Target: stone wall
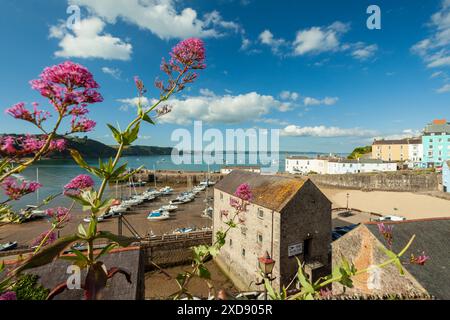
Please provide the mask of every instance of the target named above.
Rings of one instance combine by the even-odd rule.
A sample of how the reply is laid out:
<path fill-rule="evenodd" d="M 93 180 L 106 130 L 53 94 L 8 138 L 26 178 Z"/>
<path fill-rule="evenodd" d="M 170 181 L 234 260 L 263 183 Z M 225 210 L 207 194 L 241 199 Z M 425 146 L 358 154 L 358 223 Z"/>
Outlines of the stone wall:
<path fill-rule="evenodd" d="M 431 191 L 438 191 L 442 180 L 441 174 L 409 171 L 408 171 L 403 172 L 387 173 L 366 173 L 354 174 L 332 175 L 314 175 L 310 176 L 311 180 L 315 183 L 321 186 L 330 187 L 354 189 L 360 189 L 369 191 L 373 190 L 388 191 L 418 192 Z"/>
<path fill-rule="evenodd" d="M 156 176 L 157 182 L 161 184 L 174 185 L 185 185 L 189 183 L 196 185 L 201 182 L 206 180 L 208 176 L 207 172 L 199 172 L 165 171 L 157 171 Z M 140 181 L 138 180 L 154 183 L 154 172 L 151 170 L 143 170 L 134 176 L 134 181 Z M 218 181 L 222 179 L 223 175 L 218 173 L 209 174 L 211 181 Z"/>

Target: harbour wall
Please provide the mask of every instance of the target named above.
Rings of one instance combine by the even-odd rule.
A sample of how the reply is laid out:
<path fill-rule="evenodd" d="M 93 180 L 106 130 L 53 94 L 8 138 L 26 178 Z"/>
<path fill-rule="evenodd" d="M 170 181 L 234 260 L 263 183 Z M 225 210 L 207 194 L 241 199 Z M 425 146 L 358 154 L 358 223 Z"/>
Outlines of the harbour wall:
<path fill-rule="evenodd" d="M 442 176 L 439 174 L 431 172 L 415 171 L 399 171 L 401 172 L 381 173 L 366 173 L 352 174 L 330 175 L 312 175 L 308 177 L 315 183 L 320 186 L 337 188 L 354 189 L 369 191 L 388 191 L 411 192 L 420 192 L 439 191 L 442 183 Z"/>
<path fill-rule="evenodd" d="M 207 172 L 196 172 L 174 171 L 156 171 L 156 181 L 158 184 L 177 185 L 185 185 L 189 184 L 196 185 L 205 180 L 209 177 L 210 181 L 218 181 L 222 179 L 223 175 L 219 173 L 212 173 L 208 174 Z M 139 180 L 151 183 L 153 183 L 155 178 L 155 173 L 150 170 L 143 170 L 139 173 L 138 173 L 133 177 L 134 181 L 139 181 Z"/>

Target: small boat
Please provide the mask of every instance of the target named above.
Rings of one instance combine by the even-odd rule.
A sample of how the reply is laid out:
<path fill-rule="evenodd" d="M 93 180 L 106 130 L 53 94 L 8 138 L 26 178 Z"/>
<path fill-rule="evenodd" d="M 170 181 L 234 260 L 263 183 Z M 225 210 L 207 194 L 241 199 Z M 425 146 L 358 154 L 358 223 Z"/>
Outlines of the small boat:
<path fill-rule="evenodd" d="M 206 208 L 203 212 L 202 217 L 212 217 L 214 209 L 211 207 Z"/>
<path fill-rule="evenodd" d="M 11 250 L 16 248 L 18 243 L 16 242 L 18 241 L 13 241 L 15 242 L 9 242 L 4 244 L 0 244 L 0 250 L 1 252 Z"/>
<path fill-rule="evenodd" d="M 83 221 L 87 223 L 90 223 L 91 221 L 91 217 L 89 216 L 83 219 Z M 100 222 L 101 222 L 105 219 L 104 218 L 103 216 L 99 216 L 98 218 L 97 216 L 97 221 Z"/>
<path fill-rule="evenodd" d="M 139 181 L 137 182 L 130 182 L 126 185 L 129 187 L 139 187 L 147 185 L 145 184 L 147 183 L 143 181 Z"/>
<path fill-rule="evenodd" d="M 180 205 L 185 203 L 187 203 L 179 199 L 175 199 L 173 200 L 172 200 L 169 202 L 171 206 L 172 205 Z"/>
<path fill-rule="evenodd" d="M 149 214 L 147 217 L 148 220 L 153 220 L 157 221 L 166 220 L 170 218 L 170 216 L 168 212 L 162 212 L 158 210 L 150 213 Z"/>
<path fill-rule="evenodd" d="M 174 190 L 172 190 L 174 189 L 168 186 L 165 187 L 161 189 L 160 190 L 161 195 L 168 195 L 172 194 Z"/>
<path fill-rule="evenodd" d="M 178 206 L 174 205 L 167 205 L 163 206 L 159 209 L 162 211 L 166 211 L 170 212 L 174 211 L 178 209 Z"/>
<path fill-rule="evenodd" d="M 196 228 L 190 227 L 187 227 L 183 228 L 179 228 L 177 229 L 172 233 L 177 234 L 183 234 L 192 232 L 196 230 Z"/>
<path fill-rule="evenodd" d="M 118 206 L 114 206 L 110 207 L 109 212 L 114 213 L 125 213 L 128 209 L 128 207 L 127 206 L 119 205 Z"/>

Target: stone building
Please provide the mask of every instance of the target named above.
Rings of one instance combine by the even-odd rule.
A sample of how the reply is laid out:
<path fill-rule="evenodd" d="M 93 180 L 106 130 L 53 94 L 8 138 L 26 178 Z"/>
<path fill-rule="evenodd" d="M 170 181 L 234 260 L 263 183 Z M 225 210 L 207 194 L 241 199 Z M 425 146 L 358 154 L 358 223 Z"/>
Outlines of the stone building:
<path fill-rule="evenodd" d="M 333 293 L 339 295 L 387 296 L 394 295 L 407 297 L 422 296 L 427 296 L 437 299 L 450 299 L 450 251 L 448 246 L 450 238 L 450 218 L 437 218 L 433 219 L 410 220 L 383 224 L 393 226 L 392 232 L 393 236 L 392 251 L 398 254 L 415 234 L 413 243 L 401 258 L 404 272 L 403 277 L 395 265 L 390 265 L 384 268 L 375 270 L 370 273 L 363 273 L 353 278 L 353 288 L 344 288 L 338 283 L 333 283 Z M 340 265 L 343 256 L 347 260 L 352 262 L 359 271 L 373 265 L 377 265 L 389 259 L 382 247 L 388 247 L 386 240 L 378 230 L 377 223 L 366 223 L 356 228 L 333 242 L 333 268 Z M 424 265 L 410 264 L 411 253 L 416 257 L 424 254 L 430 258 Z"/>
<path fill-rule="evenodd" d="M 301 262 L 306 264 L 305 270 L 313 279 L 330 272 L 331 232 L 331 203 L 311 180 L 303 180 L 285 177 L 264 175 L 241 171 L 233 171 L 216 184 L 214 192 L 214 220 L 213 224 L 214 232 L 227 229 L 226 221 L 235 210 L 230 206 L 230 201 L 238 186 L 245 182 L 249 184 L 253 194 L 253 198 L 241 224 L 230 232 L 216 262 L 233 281 L 240 290 L 246 290 L 263 289 L 255 284 L 260 278 L 258 259 L 267 251 L 276 262 L 273 273 L 276 278 L 272 284 L 278 289 L 290 283 L 298 269 L 297 257 Z M 229 212 L 228 218 L 223 216 L 223 209 Z"/>

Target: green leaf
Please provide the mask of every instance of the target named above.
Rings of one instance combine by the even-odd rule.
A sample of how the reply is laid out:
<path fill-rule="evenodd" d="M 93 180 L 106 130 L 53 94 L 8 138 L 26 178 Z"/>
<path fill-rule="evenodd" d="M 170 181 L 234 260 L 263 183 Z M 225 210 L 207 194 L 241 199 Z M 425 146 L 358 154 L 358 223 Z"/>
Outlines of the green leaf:
<path fill-rule="evenodd" d="M 70 152 L 72 157 L 79 166 L 85 169 L 89 168 L 89 166 L 78 151 L 74 149 L 69 149 Z"/>
<path fill-rule="evenodd" d="M 399 271 L 400 275 L 404 275 L 404 272 L 402 264 L 399 256 L 390 250 L 383 246 L 379 246 L 389 258 L 393 260 L 394 265 L 396 266 Z"/>
<path fill-rule="evenodd" d="M 311 293 L 311 294 L 315 293 L 315 290 L 313 286 L 310 282 L 306 277 L 303 271 L 303 269 L 301 263 L 297 257 L 296 256 L 297 261 L 299 268 L 298 266 L 297 278 L 302 287 L 302 291 L 303 291 L 306 293 Z"/>
<path fill-rule="evenodd" d="M 111 243 L 109 244 L 103 248 L 101 252 L 96 256 L 95 260 L 97 260 L 102 256 L 106 254 L 113 249 L 117 247 L 117 244 L 115 243 Z"/>
<path fill-rule="evenodd" d="M 133 143 L 138 137 L 139 132 L 140 128 L 140 122 L 137 122 L 133 127 L 124 132 L 122 136 L 124 146 L 125 145 L 129 145 Z"/>
<path fill-rule="evenodd" d="M 203 264 L 199 266 L 198 269 L 197 275 L 201 278 L 206 279 L 211 279 L 211 275 L 208 269 L 207 269 Z"/>
<path fill-rule="evenodd" d="M 114 138 L 118 144 L 121 144 L 122 142 L 122 135 L 115 127 L 110 124 L 107 124 L 112 133 Z"/>
<path fill-rule="evenodd" d="M 36 254 L 27 259 L 21 266 L 14 270 L 14 274 L 19 274 L 25 270 L 42 266 L 51 263 L 54 259 L 58 257 L 62 251 L 72 243 L 80 239 L 80 237 L 76 235 L 65 237 L 58 240 L 54 243 L 44 248 Z"/>
<path fill-rule="evenodd" d="M 155 123 L 150 117 L 148 114 L 144 114 L 144 117 L 143 115 L 142 120 L 153 125 L 155 125 Z"/>
<path fill-rule="evenodd" d="M 87 233 L 83 225 L 81 224 L 79 224 L 78 227 L 78 234 L 85 239 L 89 238 L 87 237 Z"/>

